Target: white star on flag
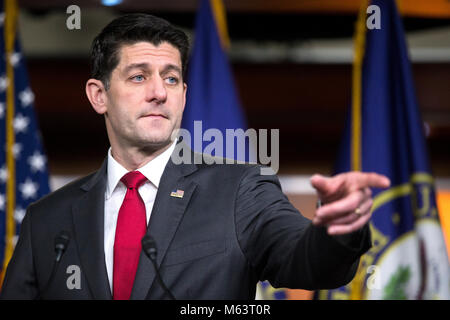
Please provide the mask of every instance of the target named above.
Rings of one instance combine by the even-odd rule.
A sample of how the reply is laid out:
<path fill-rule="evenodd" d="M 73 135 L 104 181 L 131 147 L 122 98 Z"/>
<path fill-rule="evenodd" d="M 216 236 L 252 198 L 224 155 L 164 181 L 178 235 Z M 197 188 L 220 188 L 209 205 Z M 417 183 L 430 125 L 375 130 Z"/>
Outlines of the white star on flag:
<path fill-rule="evenodd" d="M 12 148 L 13 155 L 15 159 L 21 158 L 20 157 L 20 155 L 23 149 L 22 144 L 18 143 L 15 143 Z"/>
<path fill-rule="evenodd" d="M 22 221 L 26 213 L 26 210 L 19 206 L 15 208 L 14 214 L 14 218 L 17 224 L 20 224 Z"/>
<path fill-rule="evenodd" d="M 33 155 L 28 158 L 28 162 L 33 173 L 39 171 L 40 171 L 44 172 L 46 160 L 46 157 L 43 155 L 38 152 L 40 151 L 35 151 Z"/>
<path fill-rule="evenodd" d="M 30 88 L 28 86 L 26 89 L 20 92 L 18 96 L 20 101 L 21 101 L 22 106 L 25 107 L 29 106 L 30 104 L 34 102 L 34 95 Z M 1 90 L 1 86 L 0 88 Z"/>
<path fill-rule="evenodd" d="M 2 75 L 4 76 L 0 76 L 0 92 L 4 92 L 8 86 L 9 82 L 8 77 L 7 79 L 6 75 Z"/>
<path fill-rule="evenodd" d="M 5 103 L 1 102 L 0 103 L 0 119 L 4 117 L 5 111 Z"/>
<path fill-rule="evenodd" d="M 37 183 L 34 183 L 31 179 L 27 178 L 25 182 L 19 185 L 20 192 L 22 193 L 22 198 L 26 200 L 26 199 L 35 198 L 39 187 Z"/>
<path fill-rule="evenodd" d="M 29 118 L 28 117 L 24 117 L 21 113 L 17 114 L 13 121 L 13 125 L 15 133 L 21 133 L 25 132 L 30 122 Z"/>
<path fill-rule="evenodd" d="M 6 165 L 3 165 L 0 169 L 0 181 L 1 183 L 5 183 L 7 179 L 8 176 L 8 172 L 6 168 Z"/>
<path fill-rule="evenodd" d="M 15 67 L 19 64 L 19 62 L 22 57 L 21 53 L 19 52 L 14 52 L 10 54 L 9 59 L 12 66 Z"/>
<path fill-rule="evenodd" d="M 5 209 L 6 199 L 5 201 L 5 196 L 4 194 L 0 194 L 0 211 L 4 211 Z"/>

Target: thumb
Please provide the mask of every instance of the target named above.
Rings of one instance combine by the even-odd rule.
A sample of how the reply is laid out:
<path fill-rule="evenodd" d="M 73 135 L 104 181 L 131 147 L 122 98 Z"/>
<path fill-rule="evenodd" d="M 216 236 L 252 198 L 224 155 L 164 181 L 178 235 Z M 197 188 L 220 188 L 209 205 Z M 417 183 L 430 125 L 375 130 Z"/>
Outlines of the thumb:
<path fill-rule="evenodd" d="M 326 193 L 328 182 L 329 178 L 323 176 L 319 174 L 315 174 L 310 178 L 310 182 L 313 188 L 315 188 L 320 194 Z"/>

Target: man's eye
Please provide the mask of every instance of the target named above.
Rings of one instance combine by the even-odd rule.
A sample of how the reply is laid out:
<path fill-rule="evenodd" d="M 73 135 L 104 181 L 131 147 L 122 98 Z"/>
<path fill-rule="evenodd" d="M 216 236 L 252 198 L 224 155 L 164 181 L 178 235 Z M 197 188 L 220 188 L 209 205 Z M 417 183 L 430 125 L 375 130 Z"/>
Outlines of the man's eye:
<path fill-rule="evenodd" d="M 167 79 L 166 77 L 166 82 L 169 84 L 177 84 L 178 82 L 178 78 L 174 77 L 168 77 Z"/>
<path fill-rule="evenodd" d="M 142 82 L 144 80 L 144 76 L 140 75 L 135 75 L 137 76 L 133 76 L 131 79 L 134 81 L 138 82 Z"/>

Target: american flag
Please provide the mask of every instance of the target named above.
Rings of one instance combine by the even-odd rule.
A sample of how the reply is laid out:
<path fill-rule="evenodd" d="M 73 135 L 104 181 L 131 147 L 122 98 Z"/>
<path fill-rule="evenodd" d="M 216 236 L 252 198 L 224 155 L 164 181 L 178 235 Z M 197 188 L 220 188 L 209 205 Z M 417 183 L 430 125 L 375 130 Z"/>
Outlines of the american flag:
<path fill-rule="evenodd" d="M 184 191 L 182 190 L 176 189 L 178 190 L 173 190 L 170 195 L 170 196 L 178 198 L 183 198 L 184 194 Z"/>
<path fill-rule="evenodd" d="M 24 58 L 17 38 L 16 25 L 17 10 L 14 1 L 8 2 L 14 6 L 5 9 L 4 1 L 0 1 L 0 135 L 0 269 L 1 281 L 16 241 L 21 222 L 25 214 L 27 206 L 49 192 L 49 183 L 47 169 L 47 159 L 44 153 L 33 106 L 34 95 L 29 85 Z M 10 41 L 12 50 L 8 50 L 7 40 Z M 8 199 L 16 200 L 10 202 L 14 205 L 9 205 Z M 14 99 L 8 99 L 9 94 Z M 5 35 L 5 28 L 9 31 Z M 8 165 L 8 156 L 11 160 Z"/>

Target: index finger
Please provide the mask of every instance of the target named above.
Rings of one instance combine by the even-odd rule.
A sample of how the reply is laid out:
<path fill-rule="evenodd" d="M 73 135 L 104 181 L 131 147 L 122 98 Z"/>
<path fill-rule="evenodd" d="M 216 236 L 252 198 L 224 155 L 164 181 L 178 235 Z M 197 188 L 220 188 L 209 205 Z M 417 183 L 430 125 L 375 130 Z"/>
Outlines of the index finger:
<path fill-rule="evenodd" d="M 361 175 L 360 179 L 357 179 L 360 188 L 370 187 L 381 188 L 387 188 L 390 186 L 390 182 L 389 178 L 384 175 L 379 174 L 374 172 L 369 172 L 371 173 L 361 173 Z"/>

